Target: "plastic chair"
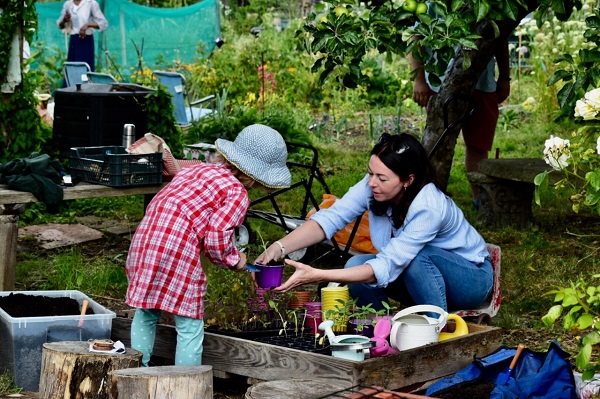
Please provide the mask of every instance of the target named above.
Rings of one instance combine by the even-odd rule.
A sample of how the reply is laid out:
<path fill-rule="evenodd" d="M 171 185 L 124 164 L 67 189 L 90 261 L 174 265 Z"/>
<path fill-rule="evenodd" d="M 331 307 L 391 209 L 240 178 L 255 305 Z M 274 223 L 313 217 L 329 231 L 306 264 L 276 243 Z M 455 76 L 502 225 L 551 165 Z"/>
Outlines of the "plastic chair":
<path fill-rule="evenodd" d="M 88 83 L 88 78 L 87 73 L 91 72 L 90 66 L 85 62 L 76 62 L 68 61 L 63 64 L 63 71 L 65 82 L 67 87 L 71 87 L 77 84 L 83 84 Z"/>
<path fill-rule="evenodd" d="M 111 74 L 96 72 L 88 72 L 87 75 L 89 83 L 107 84 L 118 83 L 118 81 Z"/>
<path fill-rule="evenodd" d="M 461 310 L 454 313 L 462 317 L 476 318 L 477 324 L 484 324 L 491 325 L 491 318 L 497 314 L 501 303 L 500 284 L 501 258 L 501 250 L 499 246 L 487 243 L 487 247 L 492 261 L 493 273 L 493 290 L 488 302 L 487 300 L 484 305 L 477 309 L 469 310 Z"/>
<path fill-rule="evenodd" d="M 174 113 L 177 123 L 181 126 L 187 126 L 200 119 L 215 112 L 214 107 L 214 103 L 215 95 L 210 95 L 200 99 L 190 101 L 185 78 L 182 74 L 174 72 L 158 71 L 154 71 L 153 74 L 159 83 L 166 87 L 172 96 L 172 101 L 174 108 Z M 209 108 L 199 107 L 195 105 L 202 105 L 207 103 L 211 104 Z"/>

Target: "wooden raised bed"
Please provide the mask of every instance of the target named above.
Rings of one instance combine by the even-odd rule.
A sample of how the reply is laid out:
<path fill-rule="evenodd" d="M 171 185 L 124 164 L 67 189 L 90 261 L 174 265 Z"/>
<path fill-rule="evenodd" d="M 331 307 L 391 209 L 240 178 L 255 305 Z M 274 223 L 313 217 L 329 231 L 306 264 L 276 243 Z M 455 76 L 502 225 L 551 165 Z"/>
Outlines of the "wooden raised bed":
<path fill-rule="evenodd" d="M 336 358 L 331 356 L 291 349 L 213 333 L 205 333 L 203 360 L 203 364 L 212 366 L 216 376 L 221 372 L 239 375 L 266 381 L 277 380 L 322 378 L 329 378 L 348 382 L 348 386 L 381 386 L 387 389 L 397 389 L 429 381 L 455 373 L 472 362 L 475 356 L 482 357 L 497 349 L 501 341 L 501 330 L 496 327 L 468 324 L 470 333 L 468 335 L 442 342 L 400 352 L 389 356 L 373 358 L 358 362 Z M 172 360 L 175 352 L 176 334 L 174 326 L 158 325 L 156 337 L 154 355 Z M 118 317 L 112 320 L 112 339 L 122 341 L 126 346 L 130 346 L 130 319 Z"/>

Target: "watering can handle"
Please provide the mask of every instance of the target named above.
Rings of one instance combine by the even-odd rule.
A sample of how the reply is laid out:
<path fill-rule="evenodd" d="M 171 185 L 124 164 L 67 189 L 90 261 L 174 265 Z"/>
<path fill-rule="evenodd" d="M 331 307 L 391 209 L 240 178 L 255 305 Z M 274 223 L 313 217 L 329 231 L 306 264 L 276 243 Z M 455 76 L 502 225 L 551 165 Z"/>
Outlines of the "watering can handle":
<path fill-rule="evenodd" d="M 392 320 L 394 323 L 398 319 L 405 316 L 416 313 L 421 312 L 433 312 L 441 315 L 438 325 L 440 329 L 445 326 L 448 313 L 441 308 L 437 306 L 433 305 L 417 305 L 402 310 L 395 315 Z"/>

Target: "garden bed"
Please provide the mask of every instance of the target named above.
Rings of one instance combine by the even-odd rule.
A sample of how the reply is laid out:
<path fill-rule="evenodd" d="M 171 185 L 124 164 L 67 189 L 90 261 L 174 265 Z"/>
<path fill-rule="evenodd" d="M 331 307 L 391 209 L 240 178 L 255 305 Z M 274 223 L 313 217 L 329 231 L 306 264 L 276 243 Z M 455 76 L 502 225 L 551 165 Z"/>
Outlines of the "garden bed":
<path fill-rule="evenodd" d="M 494 327 L 469 324 L 469 334 L 458 338 L 396 353 L 388 356 L 368 359 L 359 362 L 342 359 L 319 353 L 315 353 L 234 337 L 205 332 L 203 364 L 211 365 L 216 374 L 233 374 L 266 381 L 288 379 L 330 378 L 348 382 L 349 386 L 358 385 L 369 386 L 376 385 L 391 389 L 396 389 L 429 381 L 452 374 L 470 364 L 475 356 L 481 357 L 490 353 L 500 347 L 501 329 Z M 158 325 L 154 355 L 171 361 L 175 352 L 176 333 L 174 327 L 169 325 Z M 131 319 L 117 317 L 113 321 L 112 340 L 121 340 L 129 346 Z"/>

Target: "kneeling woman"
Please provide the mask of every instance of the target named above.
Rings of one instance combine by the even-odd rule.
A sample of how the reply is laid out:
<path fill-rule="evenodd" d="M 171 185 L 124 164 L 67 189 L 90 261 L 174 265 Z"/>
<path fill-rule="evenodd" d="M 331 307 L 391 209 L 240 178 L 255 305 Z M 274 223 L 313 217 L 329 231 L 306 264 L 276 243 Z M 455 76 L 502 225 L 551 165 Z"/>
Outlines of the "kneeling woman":
<path fill-rule="evenodd" d="M 375 309 L 383 309 L 382 301 L 392 298 L 406 305 L 425 304 L 436 305 L 447 311 L 478 308 L 492 292 L 493 275 L 491 262 L 484 239 L 466 219 L 458 206 L 436 185 L 433 168 L 422 145 L 415 137 L 407 134 L 393 135 L 383 134 L 371 152 L 367 175 L 330 208 L 320 210 L 301 226 L 269 247 L 256 261 L 267 262 L 291 252 L 329 239 L 337 232 L 368 210 L 371 240 L 378 253 L 352 257 L 343 269 L 323 270 L 290 260 L 285 261 L 296 268 L 294 274 L 275 291 L 284 292 L 301 285 L 314 282 L 336 282 L 348 284 L 351 296 L 358 300 L 359 306 L 371 303 Z"/>

